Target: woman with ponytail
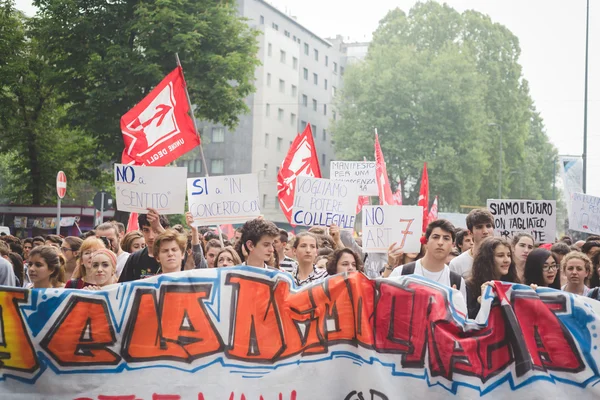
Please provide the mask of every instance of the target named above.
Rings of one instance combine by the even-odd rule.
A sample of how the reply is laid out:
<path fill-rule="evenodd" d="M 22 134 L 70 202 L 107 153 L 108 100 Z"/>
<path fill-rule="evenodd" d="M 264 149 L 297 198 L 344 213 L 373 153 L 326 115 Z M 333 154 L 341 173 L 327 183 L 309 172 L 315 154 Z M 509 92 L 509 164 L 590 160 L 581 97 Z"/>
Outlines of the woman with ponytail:
<path fill-rule="evenodd" d="M 63 255 L 59 253 L 59 249 L 55 247 L 45 245 L 36 247 L 30 251 L 30 259 L 28 272 L 32 284 L 29 288 L 60 288 L 64 286 L 65 276 L 64 270 L 66 261 Z"/>

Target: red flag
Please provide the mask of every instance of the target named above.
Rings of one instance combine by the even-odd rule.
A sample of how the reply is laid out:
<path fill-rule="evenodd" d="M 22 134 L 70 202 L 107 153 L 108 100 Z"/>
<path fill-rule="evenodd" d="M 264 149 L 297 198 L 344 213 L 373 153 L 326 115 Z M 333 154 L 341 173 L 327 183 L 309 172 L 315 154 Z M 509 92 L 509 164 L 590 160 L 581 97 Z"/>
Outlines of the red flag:
<path fill-rule="evenodd" d="M 396 192 L 393 195 L 393 204 L 398 205 L 402 205 L 403 200 L 402 197 L 402 184 L 399 180 Z"/>
<path fill-rule="evenodd" d="M 389 181 L 385 162 L 378 138 L 378 134 L 376 132 L 375 137 L 375 148 L 376 170 L 376 174 L 380 200 L 380 205 L 393 205 L 394 203 L 393 197 Z"/>
<path fill-rule="evenodd" d="M 278 197 L 281 209 L 288 220 L 291 224 L 291 215 L 294 199 L 296 178 L 301 175 L 321 178 L 320 168 L 312 134 L 311 125 L 307 124 L 303 133 L 297 136 L 291 145 L 278 173 Z"/>
<path fill-rule="evenodd" d="M 233 238 L 235 233 L 235 229 L 232 224 L 223 224 L 225 225 L 220 225 L 221 231 L 225 236 L 229 239 Z"/>
<path fill-rule="evenodd" d="M 420 192 L 417 205 L 423 207 L 423 233 L 426 229 L 428 224 L 428 212 L 429 196 L 428 177 L 427 166 L 425 162 L 422 176 L 422 180 L 420 190 Z"/>
<path fill-rule="evenodd" d="M 369 196 L 359 196 L 358 198 L 358 202 L 356 210 L 356 214 L 360 213 L 363 207 L 370 204 L 370 200 Z"/>
<path fill-rule="evenodd" d="M 182 68 L 178 66 L 161 81 L 144 99 L 121 117 L 121 127 L 125 148 L 122 155 L 122 163 L 127 164 L 153 166 L 165 166 L 200 144 L 200 140 L 194 128 L 193 122 L 190 116 Z"/>
<path fill-rule="evenodd" d="M 438 219 L 438 196 L 435 196 L 435 198 L 428 215 L 428 223 L 432 222 Z"/>
<path fill-rule="evenodd" d="M 138 213 L 132 212 L 131 212 L 128 220 L 126 232 L 129 233 L 129 232 L 139 230 L 138 215 Z"/>

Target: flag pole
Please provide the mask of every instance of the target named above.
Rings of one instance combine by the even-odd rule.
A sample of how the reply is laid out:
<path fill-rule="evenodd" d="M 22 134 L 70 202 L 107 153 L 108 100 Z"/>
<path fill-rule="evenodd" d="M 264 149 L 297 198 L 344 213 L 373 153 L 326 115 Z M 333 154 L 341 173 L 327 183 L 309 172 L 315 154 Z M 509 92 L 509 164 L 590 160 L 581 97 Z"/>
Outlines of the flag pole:
<path fill-rule="evenodd" d="M 185 91 L 188 104 L 192 118 L 194 128 L 199 138 L 201 137 L 198 130 L 193 108 L 187 87 L 187 82 L 185 86 Z M 205 176 L 208 177 L 209 175 L 204 154 L 203 149 L 202 143 L 200 140 L 200 150 L 203 166 L 205 172 Z M 181 67 L 180 59 L 179 58 L 178 53 L 175 53 L 176 61 L 178 66 Z M 182 71 L 182 77 L 183 75 L 183 68 Z M 184 80 L 185 82 L 185 77 Z"/>

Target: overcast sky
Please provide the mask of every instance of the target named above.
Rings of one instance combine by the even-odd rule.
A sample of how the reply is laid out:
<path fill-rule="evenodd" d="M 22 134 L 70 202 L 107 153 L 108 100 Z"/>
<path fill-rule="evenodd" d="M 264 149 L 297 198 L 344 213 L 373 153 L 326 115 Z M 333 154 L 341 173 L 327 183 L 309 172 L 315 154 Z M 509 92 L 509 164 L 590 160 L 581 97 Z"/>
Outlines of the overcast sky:
<path fill-rule="evenodd" d="M 583 151 L 583 116 L 585 49 L 585 28 L 586 0 L 447 0 L 448 4 L 460 12 L 470 8 L 489 15 L 493 21 L 506 25 L 519 39 L 522 51 L 520 61 L 523 68 L 523 74 L 530 84 L 531 95 L 544 121 L 548 135 L 557 148 L 560 154 L 581 155 Z M 322 37 L 332 37 L 339 33 L 353 41 L 369 40 L 379 22 L 389 10 L 398 7 L 407 12 L 417 2 L 409 0 L 381 0 L 349 2 L 345 0 L 270 0 L 272 4 L 281 10 L 297 17 L 299 22 Z M 600 8 L 592 3 L 590 14 L 590 38 L 588 112 L 588 193 L 600 197 L 600 114 L 596 110 L 600 103 Z M 16 0 L 18 6 L 30 15 L 35 12 L 29 0 Z"/>

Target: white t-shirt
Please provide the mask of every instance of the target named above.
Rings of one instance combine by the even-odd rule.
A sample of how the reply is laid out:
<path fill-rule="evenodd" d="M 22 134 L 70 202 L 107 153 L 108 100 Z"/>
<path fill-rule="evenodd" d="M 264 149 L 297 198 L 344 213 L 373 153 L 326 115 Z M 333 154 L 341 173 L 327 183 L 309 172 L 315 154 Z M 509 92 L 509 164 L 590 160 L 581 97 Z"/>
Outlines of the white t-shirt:
<path fill-rule="evenodd" d="M 122 271 L 130 255 L 131 254 L 127 252 L 123 252 L 122 254 L 117 257 L 117 277 L 120 277 Z"/>
<path fill-rule="evenodd" d="M 470 277 L 473 264 L 473 258 L 470 253 L 470 251 L 467 251 L 452 259 L 449 265 L 450 270 L 461 275 L 464 279 L 468 279 Z"/>
<path fill-rule="evenodd" d="M 450 274 L 450 268 L 446 264 L 443 270 L 439 272 L 431 272 L 424 268 L 423 267 L 420 260 L 417 260 L 415 265 L 414 274 L 422 276 L 432 281 L 451 287 Z M 389 276 L 390 278 L 394 277 L 398 277 L 402 275 L 402 270 L 403 266 L 399 266 L 393 270 Z M 466 300 L 466 286 L 465 282 L 463 278 L 461 278 L 461 282 L 460 291 L 463 296 L 463 300 Z"/>

